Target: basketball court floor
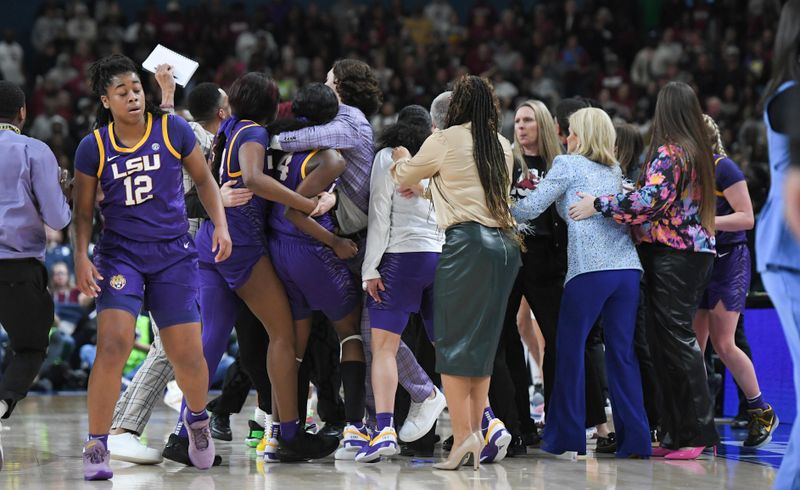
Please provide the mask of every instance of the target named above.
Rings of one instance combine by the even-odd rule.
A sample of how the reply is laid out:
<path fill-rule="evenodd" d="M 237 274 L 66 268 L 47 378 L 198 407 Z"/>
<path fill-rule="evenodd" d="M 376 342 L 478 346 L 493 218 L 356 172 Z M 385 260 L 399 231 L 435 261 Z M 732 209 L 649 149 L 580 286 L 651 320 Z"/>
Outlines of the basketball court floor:
<path fill-rule="evenodd" d="M 114 479 L 107 482 L 83 482 L 81 450 L 87 430 L 86 395 L 61 396 L 32 396 L 20 404 L 11 419 L 5 421 L 0 436 L 3 449 L 3 462 L 0 471 L 0 490 L 146 489 L 237 490 L 369 489 L 382 490 L 406 489 L 455 490 L 465 489 L 502 490 L 515 488 L 534 489 L 693 489 L 769 489 L 786 448 L 790 427 L 781 425 L 772 443 L 760 450 L 747 452 L 735 441 L 745 438 L 743 431 L 731 431 L 728 425 L 719 425 L 723 441 L 715 458 L 710 451 L 697 461 L 621 460 L 604 456 L 594 457 L 590 448 L 588 459 L 575 461 L 547 458 L 539 450 L 531 450 L 528 455 L 504 460 L 501 464 L 482 465 L 478 473 L 467 467 L 455 472 L 432 470 L 433 459 L 394 458 L 390 461 L 369 465 L 334 461 L 332 457 L 312 464 L 263 464 L 243 442 L 248 414 L 252 413 L 255 402 L 252 397 L 242 413 L 231 417 L 234 442 L 215 441 L 218 453 L 223 457 L 223 465 L 204 472 L 168 461 L 156 466 L 141 466 L 113 461 Z M 143 437 L 151 447 L 163 447 L 164 438 L 174 426 L 177 413 L 160 402 Z M 440 434 L 448 436 L 449 426 L 445 414 L 440 424 Z"/>

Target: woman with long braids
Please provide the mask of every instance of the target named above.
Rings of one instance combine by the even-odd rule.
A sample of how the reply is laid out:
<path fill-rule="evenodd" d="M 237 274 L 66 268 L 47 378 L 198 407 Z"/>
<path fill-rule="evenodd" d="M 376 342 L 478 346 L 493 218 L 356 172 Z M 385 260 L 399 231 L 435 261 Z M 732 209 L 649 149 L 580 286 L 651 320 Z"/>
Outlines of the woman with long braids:
<path fill-rule="evenodd" d="M 681 82 L 670 82 L 661 89 L 657 99 L 649 157 L 636 191 L 602 196 L 581 194 L 582 199 L 570 207 L 569 216 L 575 220 L 588 219 L 598 212 L 620 223 L 631 225 L 644 271 L 642 291 L 647 316 L 650 344 L 662 391 L 661 427 L 663 436 L 660 448 L 653 449 L 653 456 L 671 459 L 696 459 L 706 447 L 715 446 L 719 440 L 715 425 L 702 354 L 692 327 L 692 322 L 713 265 L 715 250 L 714 238 L 716 205 L 712 151 L 706 139 L 699 102 L 691 87 Z"/>
<path fill-rule="evenodd" d="M 497 133 L 499 114 L 496 96 L 489 82 L 477 76 L 463 76 L 456 81 L 446 120 L 446 128 L 429 136 L 414 157 L 403 147 L 395 148 L 392 155 L 395 163 L 390 172 L 400 186 L 411 186 L 426 178 L 431 178 L 430 188 L 439 227 L 445 230 L 445 242 L 436 270 L 434 286 L 434 323 L 436 346 L 436 368 L 441 374 L 452 423 L 454 442 L 448 459 L 433 466 L 438 469 L 454 470 L 459 468 L 468 455 L 472 453 L 474 469 L 478 469 L 483 441 L 480 430 L 494 417 L 487 408 L 489 383 L 495 354 L 502 329 L 506 303 L 520 264 L 519 243 L 514 234 L 515 223 L 509 208 L 509 192 L 513 159 L 510 142 Z"/>
<path fill-rule="evenodd" d="M 184 200 L 181 168 L 185 167 L 196 185 L 199 196 L 215 229 L 204 245 L 212 261 L 223 263 L 231 254 L 231 241 L 221 198 L 191 128 L 183 119 L 161 113 L 146 102 L 142 84 L 133 61 L 121 55 L 112 55 L 92 63 L 89 76 L 93 93 L 100 100 L 97 121 L 99 127 L 81 141 L 75 156 L 76 197 L 74 206 L 77 285 L 82 293 L 97 299 L 97 355 L 88 386 L 89 436 L 83 451 L 84 480 L 107 480 L 114 476 L 109 464 L 108 435 L 124 365 L 133 346 L 135 322 L 143 306 L 147 307 L 158 326 L 165 351 L 187 400 L 181 419 L 188 429 L 189 460 L 199 469 L 208 469 L 214 461 L 215 451 L 209 428 L 209 417 L 205 409 L 208 384 L 208 371 L 202 356 L 200 316 L 197 306 L 198 254 L 190 235 Z M 89 260 L 88 251 L 98 182 L 105 197 L 101 202 L 104 230 L 94 254 L 94 264 Z"/>
<path fill-rule="evenodd" d="M 714 153 L 717 196 L 716 238 L 717 254 L 712 270 L 710 282 L 704 293 L 694 321 L 694 329 L 700 346 L 703 351 L 710 336 L 714 350 L 731 373 L 745 395 L 749 418 L 748 435 L 743 443 L 743 447 L 754 448 L 762 447 L 771 441 L 773 432 L 780 423 L 771 405 L 764 401 L 752 361 L 736 344 L 734 339 L 739 316 L 744 312 L 747 294 L 750 284 L 751 262 L 745 231 L 754 227 L 753 209 L 744 175 L 736 163 L 728 157 L 722 144 L 718 125 L 709 115 L 703 115 L 708 139 Z"/>
<path fill-rule="evenodd" d="M 306 433 L 299 424 L 297 401 L 297 372 L 294 325 L 285 290 L 273 266 L 268 253 L 265 230 L 269 201 L 275 201 L 311 215 L 318 204 L 315 199 L 306 198 L 286 188 L 268 174 L 267 156 L 268 136 L 263 125 L 275 119 L 279 96 L 276 82 L 261 73 L 250 72 L 237 79 L 228 91 L 232 115 L 223 122 L 217 134 L 213 149 L 212 171 L 219 175 L 220 184 L 237 179 L 236 187 L 246 186 L 256 195 L 244 206 L 225 208 L 235 244 L 229 262 L 215 262 L 208 253 L 200 252 L 200 290 L 199 299 L 203 323 L 203 347 L 210 368 L 215 368 L 223 352 L 237 316 L 238 298 L 243 301 L 268 332 L 270 339 L 266 363 L 275 399 L 273 416 L 280 422 L 277 457 L 285 462 L 321 458 L 331 453 L 339 443 L 336 439 Z M 205 220 L 197 233 L 197 243 L 201 249 L 214 233 L 214 224 Z"/>

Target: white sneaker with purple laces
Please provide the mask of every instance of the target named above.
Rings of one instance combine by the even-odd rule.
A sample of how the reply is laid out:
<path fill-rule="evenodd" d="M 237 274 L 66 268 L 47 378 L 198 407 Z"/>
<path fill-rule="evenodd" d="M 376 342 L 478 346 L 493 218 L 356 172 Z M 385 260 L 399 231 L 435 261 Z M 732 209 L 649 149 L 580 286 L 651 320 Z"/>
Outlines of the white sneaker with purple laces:
<path fill-rule="evenodd" d="M 391 457 L 400 453 L 397 439 L 397 435 L 394 428 L 390 427 L 386 427 L 378 433 L 374 435 L 369 444 L 359 450 L 355 457 L 355 461 L 366 463 L 379 461 L 382 456 Z"/>

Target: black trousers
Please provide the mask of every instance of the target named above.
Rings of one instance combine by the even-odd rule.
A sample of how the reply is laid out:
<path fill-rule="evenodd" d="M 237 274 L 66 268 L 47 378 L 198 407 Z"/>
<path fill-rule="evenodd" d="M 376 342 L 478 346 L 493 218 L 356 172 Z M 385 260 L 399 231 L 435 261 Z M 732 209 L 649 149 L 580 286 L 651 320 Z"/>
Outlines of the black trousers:
<path fill-rule="evenodd" d="M 235 327 L 239 345 L 239 362 L 242 369 L 250 379 L 258 394 L 258 407 L 268 413 L 272 413 L 272 388 L 267 369 L 267 350 L 269 346 L 269 338 L 265 329 L 259 320 L 249 309 L 243 301 L 241 301 Z M 242 396 L 240 391 L 237 396 Z"/>
<path fill-rule="evenodd" d="M 661 390 L 655 365 L 648 341 L 647 316 L 647 300 L 645 288 L 647 283 L 646 278 L 643 276 L 640 288 L 640 301 L 637 313 L 636 328 L 634 336 L 634 347 L 639 363 L 645 409 L 651 431 L 658 428 L 661 416 L 660 409 L 663 402 Z"/>
<path fill-rule="evenodd" d="M 338 338 L 331 324 L 321 315 L 314 315 L 314 323 L 304 359 L 298 371 L 298 411 L 301 422 L 305 420 L 309 380 L 314 383 L 318 391 L 318 412 L 322 420 L 327 423 L 344 423 L 344 405 L 338 391 L 341 381 L 339 370 L 339 353 Z M 242 302 L 238 315 L 236 326 L 240 355 L 239 364 L 258 393 L 258 407 L 267 413 L 272 413 L 271 385 L 267 369 L 267 353 L 269 345 L 269 338 L 262 324 Z M 223 393 L 209 404 L 209 409 L 213 412 L 215 407 L 221 413 L 239 413 L 250 388 L 238 373 L 228 371 L 223 389 Z"/>
<path fill-rule="evenodd" d="M 344 403 L 340 395 L 341 377 L 339 339 L 330 321 L 322 313 L 314 312 L 313 323 L 311 333 L 302 363 L 298 373 L 298 406 L 302 422 L 305 418 L 306 412 L 309 381 L 317 388 L 317 412 L 321 420 L 327 424 L 345 424 Z"/>
<path fill-rule="evenodd" d="M 249 394 L 250 390 L 253 386 L 249 376 L 241 366 L 240 356 L 237 356 L 234 361 L 226 371 L 221 393 L 220 395 L 209 402 L 207 406 L 208 410 L 216 414 L 224 414 L 239 413 L 244 405 Z"/>
<path fill-rule="evenodd" d="M 549 239 L 526 241 L 527 251 L 522 254 L 522 266 L 510 295 L 506 311 L 503 334 L 499 342 L 489 394 L 491 404 L 496 416 L 502 420 L 513 434 L 532 432 L 536 427 L 531 417 L 528 387 L 531 382 L 516 322 L 516 317 L 523 295 L 527 300 L 545 339 L 543 366 L 545 409 L 555 382 L 556 331 L 566 268 L 565 252 L 555 249 Z M 602 337 L 596 324 L 589 337 L 585 354 L 586 378 L 586 426 L 591 427 L 606 422 L 605 401 L 602 391 L 604 375 L 604 354 L 596 355 L 598 347 L 602 352 Z"/>
<path fill-rule="evenodd" d="M 39 261 L 32 258 L 19 260 L 0 260 L 0 322 L 9 335 L 10 360 L 0 384 L 0 400 L 5 400 L 9 407 L 3 418 L 8 418 L 17 402 L 25 397 L 45 358 L 49 339 L 49 331 L 54 319 L 54 305 L 52 297 L 47 289 L 48 275 L 45 266 Z"/>
<path fill-rule="evenodd" d="M 752 353 L 744 329 L 744 316 L 742 313 L 739 318 L 735 332 L 735 345 L 741 349 L 748 358 L 752 360 Z M 748 408 L 747 403 L 747 398 L 737 383 L 737 393 L 739 401 L 737 417 L 738 416 L 746 417 Z"/>
<path fill-rule="evenodd" d="M 714 258 L 712 254 L 679 251 L 668 247 L 648 244 L 640 246 L 639 252 L 644 271 L 643 279 L 646 302 L 646 319 L 650 352 L 653 357 L 659 382 L 663 393 L 661 411 L 662 446 L 668 448 L 711 446 L 718 444 L 719 437 L 715 428 L 711 401 L 707 383 L 705 363 L 692 326 L 693 321 L 702 293 L 707 285 Z"/>

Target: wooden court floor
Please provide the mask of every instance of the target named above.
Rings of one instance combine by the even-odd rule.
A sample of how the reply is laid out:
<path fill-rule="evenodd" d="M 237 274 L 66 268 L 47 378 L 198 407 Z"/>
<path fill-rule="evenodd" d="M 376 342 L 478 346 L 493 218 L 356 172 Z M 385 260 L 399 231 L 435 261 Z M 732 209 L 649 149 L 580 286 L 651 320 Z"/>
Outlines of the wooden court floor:
<path fill-rule="evenodd" d="M 223 464 L 206 472 L 168 462 L 153 466 L 141 466 L 113 461 L 112 465 L 115 475 L 111 482 L 86 482 L 82 481 L 81 448 L 87 429 L 84 395 L 65 396 L 32 396 L 21 403 L 11 419 L 5 421 L 0 434 L 4 455 L 0 478 L 0 490 L 29 490 L 40 489 L 69 490 L 102 488 L 154 490 L 164 488 L 203 490 L 227 489 L 244 490 L 360 489 L 501 490 L 516 488 L 533 489 L 689 489 L 696 490 L 734 488 L 753 490 L 771 488 L 777 466 L 786 444 L 789 428 L 783 426 L 773 442 L 762 451 L 743 453 L 734 440 L 745 436 L 721 429 L 724 441 L 718 457 L 706 456 L 698 461 L 618 460 L 612 457 L 593 457 L 591 450 L 587 460 L 569 461 L 546 458 L 535 449 L 526 456 L 507 459 L 500 464 L 482 466 L 478 472 L 465 468 L 455 472 L 433 471 L 431 465 L 432 461 L 398 457 L 389 461 L 368 465 L 351 462 L 334 462 L 333 457 L 311 464 L 263 464 L 243 442 L 248 414 L 252 413 L 254 399 L 250 400 L 242 413 L 231 418 L 234 435 L 234 442 L 216 441 L 217 452 L 223 457 Z M 163 441 L 174 425 L 177 414 L 160 402 L 143 437 L 151 447 L 163 448 Z M 449 435 L 447 420 L 442 420 L 443 436 Z"/>

